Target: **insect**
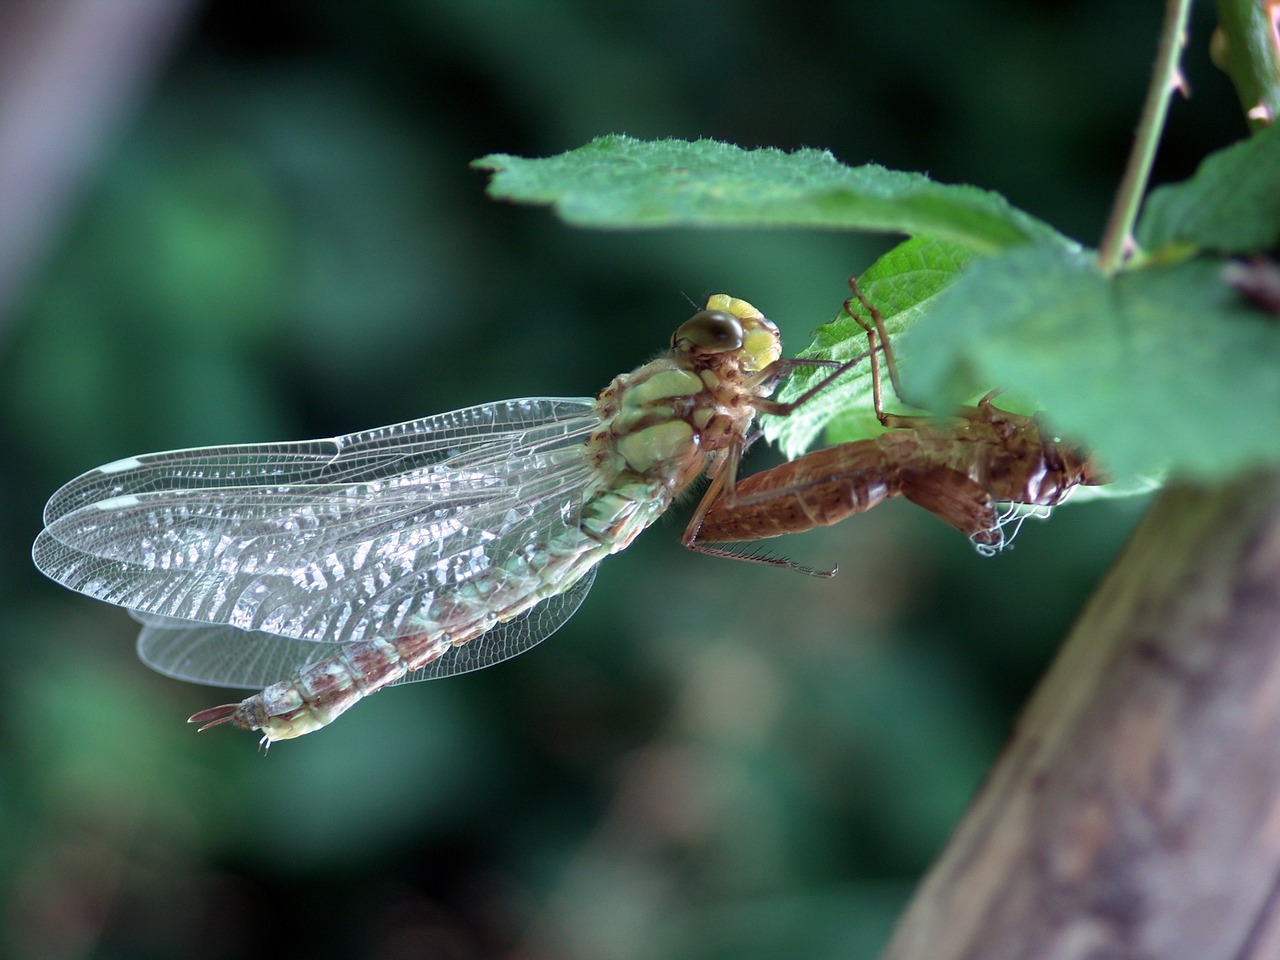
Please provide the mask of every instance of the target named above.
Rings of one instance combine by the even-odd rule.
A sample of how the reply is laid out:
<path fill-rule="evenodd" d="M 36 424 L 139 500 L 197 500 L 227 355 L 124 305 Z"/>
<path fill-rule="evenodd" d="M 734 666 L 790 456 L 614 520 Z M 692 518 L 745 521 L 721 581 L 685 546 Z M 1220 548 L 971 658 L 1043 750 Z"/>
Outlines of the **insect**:
<path fill-rule="evenodd" d="M 882 351 L 894 391 L 902 396 L 896 364 L 879 312 L 866 300 L 851 277 L 852 294 L 843 307 L 868 334 L 874 410 L 886 433 L 812 452 L 793 461 L 738 480 L 731 495 L 721 495 L 706 513 L 695 538 L 712 542 L 752 541 L 829 525 L 869 509 L 891 497 L 900 496 L 920 506 L 968 536 L 981 554 L 994 554 L 1009 543 L 1027 512 L 1000 504 L 1026 505 L 1045 511 L 1061 503 L 1079 486 L 1106 482 L 1083 450 L 1055 439 L 1038 419 L 1001 410 L 992 403 L 996 390 L 949 418 L 886 414 L 883 409 L 878 353 Z M 748 560 L 795 567 L 790 561 L 746 556 Z M 870 323 L 852 307 L 855 297 L 871 316 Z"/>
<path fill-rule="evenodd" d="M 839 368 L 794 403 L 768 400 L 781 376 L 801 363 L 840 367 L 830 362 L 782 359 L 778 328 L 746 301 L 719 294 L 675 332 L 666 355 L 616 379 L 595 398 L 521 399 L 492 403 L 325 440 L 191 449 L 132 457 L 91 470 L 59 489 L 49 501 L 32 555 L 39 570 L 70 589 L 128 608 L 143 625 L 137 645 L 142 661 L 170 677 L 215 685 L 266 688 L 245 700 L 200 711 L 190 719 L 203 729 L 225 723 L 262 732 L 262 746 L 315 731 L 382 686 L 468 672 L 517 655 L 551 634 L 573 614 L 590 588 L 598 562 L 628 545 L 698 476 L 706 472 L 711 484 L 681 540 L 692 547 L 705 510 L 732 485 L 752 423 L 760 412 L 785 415 L 840 374 Z"/>

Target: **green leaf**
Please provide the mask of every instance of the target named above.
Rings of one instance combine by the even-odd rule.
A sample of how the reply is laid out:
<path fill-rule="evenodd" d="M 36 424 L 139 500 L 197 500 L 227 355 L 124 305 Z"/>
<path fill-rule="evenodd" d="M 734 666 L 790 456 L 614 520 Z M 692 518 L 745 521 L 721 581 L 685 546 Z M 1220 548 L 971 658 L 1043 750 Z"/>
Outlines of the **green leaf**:
<path fill-rule="evenodd" d="M 1046 224 L 1013 207 L 997 194 L 972 187 L 938 184 L 919 174 L 888 170 L 875 165 L 848 168 L 826 151 L 806 149 L 789 153 L 776 149 L 748 150 L 716 141 L 643 141 L 618 135 L 602 137 L 573 151 L 541 160 L 497 154 L 473 162 L 474 167 L 495 172 L 488 190 L 491 196 L 524 203 L 551 204 L 567 222 L 585 226 L 621 228 L 688 226 L 742 227 L 747 226 L 812 227 L 922 234 L 953 240 L 975 251 L 993 251 L 1032 240 L 1072 245 Z"/>
<path fill-rule="evenodd" d="M 882 256 L 858 278 L 859 289 L 880 313 L 891 342 L 927 310 L 932 299 L 957 277 L 973 256 L 962 244 L 929 237 L 916 237 L 903 242 Z M 873 410 L 871 365 L 864 359 L 834 386 L 821 392 L 786 417 L 765 417 L 764 434 L 791 458 L 810 448 L 819 433 L 826 429 L 831 442 L 842 442 L 883 432 Z M 796 356 L 845 362 L 868 351 L 867 331 L 841 308 L 833 320 L 818 327 L 810 344 Z M 777 394 L 778 400 L 793 401 L 830 372 L 822 368 L 800 367 Z M 899 407 L 882 367 L 885 409 Z M 869 319 L 867 311 L 854 302 L 862 317 Z"/>
<path fill-rule="evenodd" d="M 1034 401 L 1055 429 L 1090 446 L 1109 475 L 1123 482 L 1167 472 L 1192 479 L 1217 480 L 1252 466 L 1280 461 L 1280 325 L 1222 282 L 1222 263 L 1205 259 L 1123 272 L 1108 280 L 1085 257 L 1043 247 L 1014 250 L 975 262 L 937 301 L 929 316 L 904 336 L 902 349 L 912 362 L 904 374 L 908 389 L 930 398 L 938 410 L 975 380 L 989 387 L 1008 386 Z"/>
<path fill-rule="evenodd" d="M 1182 246 L 1231 253 L 1251 253 L 1265 250 L 1280 244 L 1280 123 L 1207 157 L 1189 180 L 1157 189 L 1148 197 L 1136 236 L 1142 248 L 1152 252 L 1166 246 Z"/>

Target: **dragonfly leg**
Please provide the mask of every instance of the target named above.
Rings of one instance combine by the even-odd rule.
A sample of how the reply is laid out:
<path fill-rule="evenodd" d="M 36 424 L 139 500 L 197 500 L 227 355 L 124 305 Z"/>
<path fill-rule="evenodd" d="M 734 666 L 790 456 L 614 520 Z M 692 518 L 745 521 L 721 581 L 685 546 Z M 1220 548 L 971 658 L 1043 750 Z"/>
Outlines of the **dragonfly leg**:
<path fill-rule="evenodd" d="M 759 564 L 792 570 L 811 576 L 826 578 L 834 577 L 839 568 L 835 567 L 828 571 L 822 571 L 797 563 L 790 558 L 737 553 L 725 548 L 709 546 L 699 541 L 698 537 L 707 514 L 714 504 L 718 509 L 731 511 L 737 504 L 736 477 L 741 457 L 742 447 L 736 444 L 730 447 L 711 479 L 710 483 L 680 539 L 682 544 L 695 552 L 710 556 Z"/>
<path fill-rule="evenodd" d="M 922 415 L 887 414 L 884 410 L 878 352 L 884 353 L 890 381 L 896 395 L 905 402 L 894 353 L 880 313 L 864 296 L 857 285 L 856 277 L 850 277 L 848 282 L 854 296 L 845 300 L 844 311 L 867 332 L 870 348 L 862 357 L 870 356 L 872 380 L 873 405 L 877 418 L 883 427 L 894 429 L 910 429 L 933 423 L 934 417 Z M 852 308 L 855 297 L 872 317 L 870 323 Z"/>
<path fill-rule="evenodd" d="M 884 352 L 890 380 L 896 394 L 902 399 L 902 392 L 895 358 L 879 311 L 866 300 L 857 285 L 856 277 L 850 277 L 848 283 L 854 295 L 844 302 L 844 311 L 868 333 L 869 349 L 847 361 L 822 360 L 810 358 L 793 358 L 776 361 L 764 374 L 769 377 L 777 377 L 799 366 L 818 366 L 831 368 L 832 372 L 794 400 L 786 403 L 764 399 L 755 401 L 756 410 L 776 416 L 786 416 L 825 389 L 854 366 L 869 357 L 872 369 L 873 399 L 877 416 L 885 426 L 907 426 L 907 423 L 889 423 L 882 404 L 878 352 Z M 855 296 L 873 318 L 870 324 L 851 308 Z"/>
<path fill-rule="evenodd" d="M 833 371 L 794 400 L 785 402 L 776 401 L 764 398 L 755 398 L 751 404 L 758 412 L 778 416 L 786 416 L 793 412 L 829 386 L 868 355 L 863 353 L 847 361 L 824 360 L 813 358 L 789 358 L 778 360 L 765 371 L 768 377 L 778 377 L 791 370 L 804 366 L 829 368 Z"/>
<path fill-rule="evenodd" d="M 713 547 L 697 541 L 684 544 L 696 553 L 724 559 L 740 561 L 794 571 L 809 576 L 826 579 L 833 578 L 838 572 L 838 566 L 834 566 L 829 570 L 821 570 L 800 564 L 788 558 L 758 554 L 737 553 L 726 548 Z"/>
<path fill-rule="evenodd" d="M 881 314 L 877 308 L 868 301 L 858 286 L 856 277 L 850 275 L 848 282 L 852 296 L 844 301 L 844 311 L 867 332 L 872 376 L 873 402 L 876 414 L 883 425 L 888 426 L 883 408 L 882 392 L 878 352 L 883 351 L 890 381 L 896 395 L 902 400 L 903 392 L 898 373 L 896 361 Z M 855 298 L 871 317 L 870 323 L 853 309 L 853 302 Z"/>

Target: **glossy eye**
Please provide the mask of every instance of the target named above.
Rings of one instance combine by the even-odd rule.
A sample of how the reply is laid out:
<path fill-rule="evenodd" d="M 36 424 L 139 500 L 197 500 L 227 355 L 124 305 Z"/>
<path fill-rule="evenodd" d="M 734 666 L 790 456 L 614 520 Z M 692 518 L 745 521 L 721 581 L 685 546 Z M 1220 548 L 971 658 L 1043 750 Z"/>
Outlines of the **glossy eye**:
<path fill-rule="evenodd" d="M 696 349 L 702 352 L 717 353 L 740 349 L 744 341 L 744 332 L 740 322 L 734 315 L 718 310 L 705 310 L 696 314 L 677 329 L 672 339 L 672 347 L 689 351 Z"/>

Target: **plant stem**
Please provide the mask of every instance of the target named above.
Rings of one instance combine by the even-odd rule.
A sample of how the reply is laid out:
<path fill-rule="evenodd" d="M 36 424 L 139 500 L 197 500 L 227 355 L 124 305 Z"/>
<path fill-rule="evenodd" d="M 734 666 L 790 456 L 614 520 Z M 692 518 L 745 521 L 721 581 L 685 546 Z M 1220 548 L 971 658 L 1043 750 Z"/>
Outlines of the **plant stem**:
<path fill-rule="evenodd" d="M 1127 166 L 1099 248 L 1098 266 L 1105 275 L 1113 274 L 1121 266 L 1130 246 L 1133 228 L 1150 173 L 1167 113 L 1171 93 L 1182 86 L 1178 63 L 1190 8 L 1190 0 L 1167 0 L 1165 15 L 1161 31 L 1155 65 Z"/>

